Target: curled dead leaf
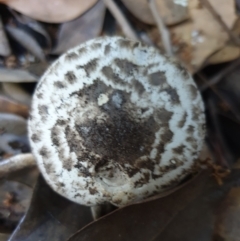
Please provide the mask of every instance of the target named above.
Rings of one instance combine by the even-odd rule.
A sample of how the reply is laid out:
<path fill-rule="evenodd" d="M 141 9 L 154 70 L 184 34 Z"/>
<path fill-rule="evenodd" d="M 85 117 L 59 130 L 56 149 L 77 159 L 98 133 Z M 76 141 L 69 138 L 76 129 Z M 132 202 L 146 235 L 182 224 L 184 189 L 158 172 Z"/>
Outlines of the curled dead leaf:
<path fill-rule="evenodd" d="M 94 5 L 98 0 L 87 0 L 89 1 L 81 0 L 50 0 L 52 1 L 46 0 L 37 0 L 39 1 L 31 0 L 1 0 L 0 2 L 5 4 L 14 9 L 25 15 L 37 20 L 45 22 L 54 23 L 58 23 L 68 21 L 73 19 L 82 14 Z"/>
<path fill-rule="evenodd" d="M 187 1 L 165 0 L 156 0 L 156 3 L 158 7 L 157 9 L 161 15 L 166 25 L 171 25 L 179 23 L 189 18 L 188 14 Z M 132 14 L 143 22 L 147 23 L 148 24 L 155 24 L 155 21 L 149 8 L 148 2 L 145 0 L 122 0 L 122 1 Z"/>

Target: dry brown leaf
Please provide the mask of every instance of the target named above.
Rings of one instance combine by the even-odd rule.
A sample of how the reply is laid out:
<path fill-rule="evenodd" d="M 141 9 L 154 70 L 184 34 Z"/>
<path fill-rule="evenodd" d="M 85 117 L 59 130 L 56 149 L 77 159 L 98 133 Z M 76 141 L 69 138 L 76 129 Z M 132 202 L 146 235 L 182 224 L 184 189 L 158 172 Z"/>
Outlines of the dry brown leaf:
<path fill-rule="evenodd" d="M 104 2 L 100 1 L 96 4 L 88 11 L 81 16 L 76 19 L 62 24 L 59 31 L 57 41 L 58 41 L 57 45 L 53 51 L 51 52 L 55 54 L 60 54 L 75 46 L 88 40 L 98 36 L 102 28 L 105 12 L 105 7 Z"/>
<path fill-rule="evenodd" d="M 176 24 L 185 20 L 189 17 L 188 16 L 187 1 L 181 0 L 156 0 L 156 3 L 158 7 L 158 11 L 159 11 L 165 23 L 165 24 L 169 25 Z M 148 2 L 145 0 L 122 0 L 122 1 L 127 8 L 131 11 L 133 15 L 142 21 L 148 24 L 155 24 L 155 21 L 149 8 Z"/>
<path fill-rule="evenodd" d="M 82 14 L 87 10 L 93 6 L 98 0 L 49 0 L 37 0 L 39 1 L 31 0 L 0 0 L 0 2 L 5 4 L 23 14 L 40 21 L 54 23 L 58 23 L 68 21 L 73 19 Z"/>
<path fill-rule="evenodd" d="M 231 61 L 237 58 L 239 58 L 240 54 L 240 49 L 238 46 L 234 45 L 230 42 L 228 42 L 224 47 L 209 57 L 206 62 L 208 64 L 214 64 L 226 62 Z M 240 18 L 238 18 L 235 23 L 233 27 L 232 32 L 237 36 L 239 36 L 240 34 Z"/>
<path fill-rule="evenodd" d="M 207 64 L 216 64 L 231 61 L 235 59 L 240 57 L 240 48 L 237 46 L 231 45 L 233 44 L 228 44 L 218 51 L 212 55 L 207 59 Z"/>
<path fill-rule="evenodd" d="M 216 240 L 239 241 L 240 233 L 239 224 L 240 226 L 240 188 L 238 187 L 233 187 L 228 194 L 225 199 L 221 204 L 218 210 L 218 218 L 215 227 L 215 240 Z"/>
<path fill-rule="evenodd" d="M 228 34 L 224 31 L 222 27 L 211 14 L 208 9 L 201 5 L 199 0 L 190 0 L 189 3 L 189 13 L 191 17 L 191 21 L 182 24 L 175 27 L 171 29 L 173 37 L 173 43 L 178 50 L 178 54 L 180 58 L 186 65 L 191 72 L 196 72 L 202 65 L 206 58 L 218 50 L 222 48 L 229 39 Z M 235 0 L 224 1 L 226 0 L 208 0 L 229 28 L 232 28 L 235 21 L 236 21 L 237 17 L 235 13 Z"/>

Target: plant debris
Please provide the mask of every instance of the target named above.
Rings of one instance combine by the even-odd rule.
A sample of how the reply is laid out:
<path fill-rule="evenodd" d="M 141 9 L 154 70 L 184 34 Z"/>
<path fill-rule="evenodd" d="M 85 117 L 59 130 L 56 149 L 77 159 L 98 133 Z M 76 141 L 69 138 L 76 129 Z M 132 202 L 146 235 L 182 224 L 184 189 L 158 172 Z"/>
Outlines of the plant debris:
<path fill-rule="evenodd" d="M 58 240 L 62 241 L 89 240 L 159 240 L 163 241 L 178 240 L 212 240 L 217 241 L 222 240 L 239 241 L 239 201 L 240 193 L 239 189 L 240 131 L 240 70 L 240 0 L 137 0 L 75 0 L 65 1 L 0 0 L 0 187 L 0 241 L 40 240 Z M 211 154 L 206 155 L 206 161 L 211 155 L 211 162 L 207 162 L 208 169 L 195 177 L 188 177 L 181 185 L 162 195 L 157 195 L 141 202 L 114 210 L 114 208 L 106 209 L 107 205 L 94 208 L 100 212 L 95 222 L 89 207 L 85 207 L 68 201 L 51 190 L 40 176 L 36 184 L 36 180 L 39 173 L 28 143 L 26 122 L 28 118 L 33 94 L 38 81 L 48 67 L 65 51 L 86 41 L 103 35 L 124 36 L 133 40 L 140 40 L 179 60 L 191 73 L 202 94 L 207 118 L 207 132 L 206 143 Z"/>

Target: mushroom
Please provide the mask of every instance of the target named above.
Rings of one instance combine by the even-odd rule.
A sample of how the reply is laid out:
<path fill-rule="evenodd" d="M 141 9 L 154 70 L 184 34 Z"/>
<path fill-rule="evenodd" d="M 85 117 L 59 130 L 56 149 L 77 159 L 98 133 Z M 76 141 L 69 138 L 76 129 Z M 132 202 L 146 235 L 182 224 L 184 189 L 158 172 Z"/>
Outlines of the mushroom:
<path fill-rule="evenodd" d="M 178 62 L 163 55 L 158 49 L 120 37 L 100 37 L 87 42 L 69 50 L 53 63 L 43 76 L 37 86 L 33 97 L 31 114 L 29 120 L 29 136 L 32 150 L 42 174 L 52 189 L 68 199 L 78 203 L 91 206 L 109 202 L 117 206 L 123 206 L 140 200 L 175 186 L 192 171 L 192 167 L 196 161 L 203 146 L 205 134 L 205 119 L 203 102 L 199 92 L 191 76 Z"/>

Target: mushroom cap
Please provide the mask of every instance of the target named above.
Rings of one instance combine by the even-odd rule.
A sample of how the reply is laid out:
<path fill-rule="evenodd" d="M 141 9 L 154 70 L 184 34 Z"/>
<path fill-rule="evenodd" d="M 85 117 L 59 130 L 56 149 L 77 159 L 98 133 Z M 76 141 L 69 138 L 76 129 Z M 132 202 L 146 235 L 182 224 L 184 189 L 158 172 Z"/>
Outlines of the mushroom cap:
<path fill-rule="evenodd" d="M 43 76 L 37 86 L 33 97 L 31 114 L 29 120 L 29 135 L 31 146 L 41 172 L 49 185 L 60 194 L 75 202 L 89 206 L 109 202 L 118 206 L 122 206 L 155 194 L 167 189 L 177 184 L 189 173 L 202 148 L 205 134 L 205 119 L 203 102 L 196 86 L 189 73 L 178 63 L 163 55 L 156 48 L 143 45 L 142 43 L 133 41 L 120 37 L 101 37 L 89 41 L 74 48 L 65 53 L 54 63 L 50 67 Z"/>

